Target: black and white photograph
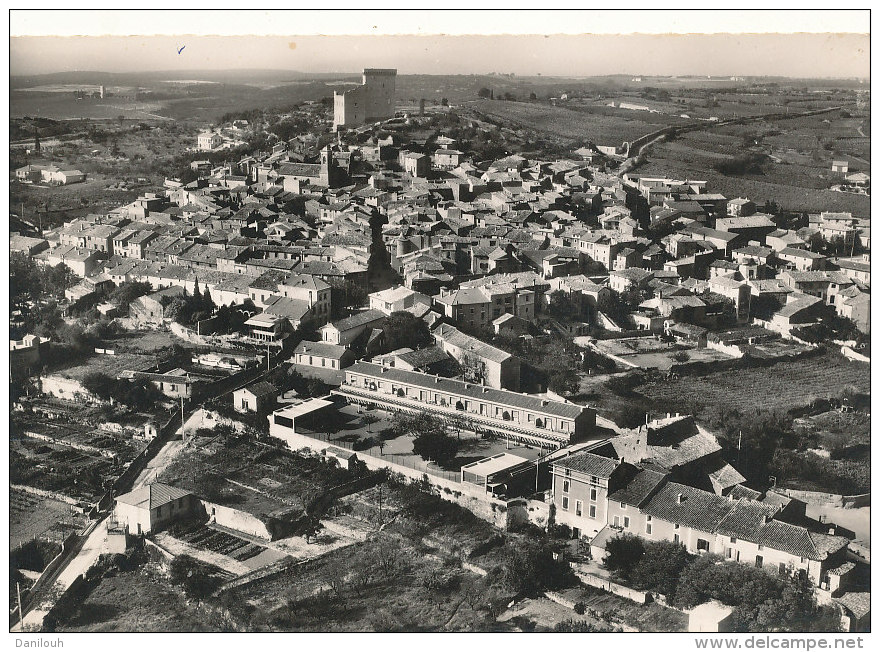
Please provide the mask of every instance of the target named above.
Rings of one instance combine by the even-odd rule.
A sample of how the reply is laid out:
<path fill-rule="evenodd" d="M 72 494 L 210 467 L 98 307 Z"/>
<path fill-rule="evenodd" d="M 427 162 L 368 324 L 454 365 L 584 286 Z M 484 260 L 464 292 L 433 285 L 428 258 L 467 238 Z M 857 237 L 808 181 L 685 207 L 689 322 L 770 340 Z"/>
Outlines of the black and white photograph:
<path fill-rule="evenodd" d="M 871 367 L 870 320 L 871 104 L 870 9 L 703 9 L 337 8 L 39 8 L 9 10 L 9 645 L 96 650 L 130 644 L 199 649 L 204 633 L 238 634 L 220 646 L 278 643 L 246 634 L 366 633 L 585 633 L 603 644 L 691 649 L 784 647 L 861 649 L 870 639 Z M 360 636 L 342 644 L 445 647 L 461 639 Z M 532 647 L 536 640 L 493 636 L 472 642 Z M 327 639 L 289 637 L 281 645 L 319 645 Z"/>

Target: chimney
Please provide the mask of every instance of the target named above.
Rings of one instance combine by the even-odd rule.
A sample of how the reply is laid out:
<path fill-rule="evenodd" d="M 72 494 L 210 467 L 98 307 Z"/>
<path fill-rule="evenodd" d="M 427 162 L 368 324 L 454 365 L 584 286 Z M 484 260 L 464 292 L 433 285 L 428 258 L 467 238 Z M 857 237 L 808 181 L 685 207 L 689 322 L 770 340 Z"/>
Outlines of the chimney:
<path fill-rule="evenodd" d="M 678 493 L 677 496 L 677 503 L 680 504 L 684 502 L 684 496 L 682 493 Z"/>
<path fill-rule="evenodd" d="M 836 530 L 835 526 L 832 526 L 828 528 L 828 535 L 834 536 L 836 534 Z"/>

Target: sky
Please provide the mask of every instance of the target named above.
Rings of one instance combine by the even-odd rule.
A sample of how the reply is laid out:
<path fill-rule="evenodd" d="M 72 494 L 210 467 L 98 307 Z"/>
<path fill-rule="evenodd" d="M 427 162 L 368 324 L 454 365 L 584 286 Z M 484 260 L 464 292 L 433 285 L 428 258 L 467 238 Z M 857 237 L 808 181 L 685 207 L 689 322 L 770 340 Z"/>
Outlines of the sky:
<path fill-rule="evenodd" d="M 388 11 L 362 12 L 269 10 L 244 12 L 219 10 L 214 12 L 124 11 L 12 11 L 10 15 L 10 71 L 15 76 L 74 70 L 121 72 L 156 70 L 278 69 L 317 73 L 356 72 L 365 67 L 393 67 L 401 74 L 478 74 L 496 72 L 530 75 L 588 76 L 611 74 L 664 75 L 765 75 L 799 77 L 869 77 L 869 16 L 866 12 L 646 11 L 563 11 L 536 12 Z M 799 33 L 748 33 L 704 34 L 687 32 L 758 31 L 803 31 Z M 140 34 L 147 36 L 96 36 L 100 34 Z M 80 36 L 42 36 L 38 34 L 63 34 Z M 678 34 L 648 34 L 660 30 Z M 463 30 L 471 35 L 452 35 Z M 349 35 L 331 35 L 333 30 Z"/>

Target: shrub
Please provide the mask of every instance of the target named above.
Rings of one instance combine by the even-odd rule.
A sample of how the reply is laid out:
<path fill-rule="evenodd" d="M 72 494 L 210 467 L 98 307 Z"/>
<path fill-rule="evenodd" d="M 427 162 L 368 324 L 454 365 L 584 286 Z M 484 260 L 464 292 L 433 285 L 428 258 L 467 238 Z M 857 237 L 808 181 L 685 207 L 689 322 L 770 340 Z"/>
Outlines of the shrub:
<path fill-rule="evenodd" d="M 586 611 L 586 607 L 584 603 L 583 602 L 579 602 L 574 605 L 574 611 L 579 615 L 583 615 Z"/>
<path fill-rule="evenodd" d="M 180 555 L 171 561 L 170 568 L 170 575 L 172 583 L 182 585 L 188 597 L 200 599 L 210 596 L 222 584 L 222 580 L 213 573 L 211 567 L 187 555 Z"/>

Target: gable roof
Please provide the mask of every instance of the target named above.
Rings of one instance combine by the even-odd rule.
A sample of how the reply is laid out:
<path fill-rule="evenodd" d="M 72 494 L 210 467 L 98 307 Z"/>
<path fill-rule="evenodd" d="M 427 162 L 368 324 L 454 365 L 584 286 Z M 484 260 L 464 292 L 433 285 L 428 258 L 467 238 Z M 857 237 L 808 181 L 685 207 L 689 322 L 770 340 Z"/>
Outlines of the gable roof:
<path fill-rule="evenodd" d="M 191 492 L 162 483 L 152 483 L 128 493 L 121 495 L 116 498 L 117 503 L 121 503 L 145 509 L 151 510 L 169 503 L 180 498 L 191 495 Z"/>
<path fill-rule="evenodd" d="M 578 472 L 603 478 L 609 478 L 613 472 L 621 463 L 617 460 L 597 455 L 589 452 L 585 452 L 556 460 L 552 462 L 552 466 L 572 470 Z"/>
<path fill-rule="evenodd" d="M 670 522 L 684 525 L 708 533 L 714 532 L 721 521 L 731 510 L 732 503 L 723 497 L 685 485 L 673 482 L 669 482 L 654 495 L 642 509 L 644 513 Z"/>

